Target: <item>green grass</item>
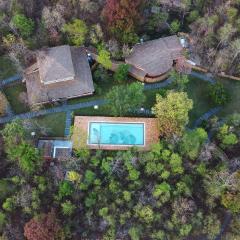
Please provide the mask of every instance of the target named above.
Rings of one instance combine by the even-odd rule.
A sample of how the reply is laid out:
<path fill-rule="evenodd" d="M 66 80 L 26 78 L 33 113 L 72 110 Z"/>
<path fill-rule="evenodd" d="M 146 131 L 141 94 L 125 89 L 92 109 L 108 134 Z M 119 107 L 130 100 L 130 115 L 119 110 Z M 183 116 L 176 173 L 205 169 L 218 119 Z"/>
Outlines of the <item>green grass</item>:
<path fill-rule="evenodd" d="M 15 85 L 11 85 L 5 88 L 4 87 L 4 92 L 14 112 L 17 114 L 29 111 L 29 108 L 21 102 L 20 102 L 19 98 L 19 94 L 22 92 L 26 92 L 26 88 L 24 84 L 17 84 Z"/>
<path fill-rule="evenodd" d="M 45 128 L 47 133 L 48 133 L 48 137 L 63 137 L 64 135 L 65 126 L 66 114 L 64 113 L 57 113 L 49 115 L 48 115 L 41 117 L 40 117 L 33 119 L 39 125 L 43 128 Z"/>
<path fill-rule="evenodd" d="M 74 104 L 83 102 L 92 101 L 100 99 L 105 99 L 105 97 L 109 90 L 116 86 L 120 84 L 115 81 L 114 81 L 113 77 L 111 73 L 109 73 L 109 79 L 107 80 L 101 81 L 103 80 L 95 80 L 93 74 L 94 85 L 95 89 L 95 93 L 93 95 L 89 96 L 82 97 L 68 100 L 69 105 L 70 104 Z M 127 81 L 121 84 L 129 84 L 136 81 L 136 80 L 131 77 L 128 77 Z"/>
<path fill-rule="evenodd" d="M 240 81 L 233 80 L 227 79 L 218 79 L 224 86 L 229 94 L 230 94 L 231 98 L 230 102 L 225 105 L 219 115 L 222 117 L 225 117 L 230 114 L 236 113 L 240 113 Z"/>
<path fill-rule="evenodd" d="M 11 76 L 15 75 L 17 71 L 16 72 L 16 68 L 15 66 L 10 59 L 6 56 L 0 56 L 0 81 Z"/>
<path fill-rule="evenodd" d="M 191 77 L 186 89 L 189 99 L 190 97 L 193 101 L 193 108 L 190 112 L 189 117 L 189 126 L 191 127 L 194 122 L 201 116 L 212 108 L 216 107 L 211 101 L 208 95 L 208 88 L 210 84 L 210 83 L 207 82 L 196 78 Z"/>

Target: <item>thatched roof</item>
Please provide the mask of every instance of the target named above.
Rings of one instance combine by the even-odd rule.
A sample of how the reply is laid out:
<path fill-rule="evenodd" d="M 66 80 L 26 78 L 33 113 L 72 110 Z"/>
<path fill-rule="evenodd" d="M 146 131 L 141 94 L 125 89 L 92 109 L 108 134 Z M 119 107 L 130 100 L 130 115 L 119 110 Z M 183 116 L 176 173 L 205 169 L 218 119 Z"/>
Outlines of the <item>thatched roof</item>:
<path fill-rule="evenodd" d="M 49 102 L 54 101 L 73 98 L 92 94 L 94 91 L 92 76 L 86 53 L 85 48 L 81 47 L 77 48 L 74 47 L 70 47 L 70 63 L 63 63 L 61 72 L 62 72 L 64 77 L 61 80 L 61 73 L 58 77 L 59 81 L 54 81 L 49 78 L 51 76 L 58 76 L 57 70 L 61 68 L 59 65 L 62 60 L 56 61 L 52 63 L 52 67 L 46 69 L 42 73 L 42 67 L 37 65 L 40 63 L 38 62 L 29 67 L 25 72 L 25 77 L 27 89 L 29 105 L 41 104 Z M 66 79 L 66 75 L 70 77 L 72 70 L 68 71 L 66 66 L 70 66 L 72 63 L 73 69 L 73 73 L 74 78 L 72 80 Z M 45 74 L 46 77 L 47 75 L 48 83 L 46 84 L 41 81 L 41 77 Z M 64 61 L 64 62 L 69 59 L 69 55 Z M 66 51 L 65 45 L 63 51 Z M 57 56 L 61 57 L 61 53 Z M 43 64 L 45 67 L 46 63 Z M 56 66 L 56 69 L 53 67 Z"/>
<path fill-rule="evenodd" d="M 39 69 L 39 73 L 41 82 L 45 84 L 49 84 L 62 81 L 73 80 L 75 76 L 75 74 L 72 59 L 70 46 L 66 45 L 62 45 L 64 46 L 60 46 L 49 48 L 45 50 L 39 51 L 37 58 L 37 62 Z"/>
<path fill-rule="evenodd" d="M 144 71 L 146 75 L 152 77 L 156 77 L 161 75 L 167 72 L 171 69 L 173 65 L 173 61 L 180 57 L 183 48 L 177 36 L 176 35 L 145 42 L 144 43 L 135 45 L 130 56 L 125 59 L 126 63 L 131 65 Z"/>

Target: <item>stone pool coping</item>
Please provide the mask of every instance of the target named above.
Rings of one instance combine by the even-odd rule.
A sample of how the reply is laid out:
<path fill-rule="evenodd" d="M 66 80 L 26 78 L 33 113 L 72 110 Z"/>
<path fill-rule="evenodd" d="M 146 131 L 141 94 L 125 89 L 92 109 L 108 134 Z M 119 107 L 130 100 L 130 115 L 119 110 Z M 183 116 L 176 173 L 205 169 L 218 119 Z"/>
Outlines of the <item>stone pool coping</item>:
<path fill-rule="evenodd" d="M 133 146 L 107 145 L 100 145 L 102 144 L 94 145 L 88 145 L 88 127 L 90 122 L 102 122 L 125 123 L 145 123 L 145 146 L 134 146 L 140 150 L 149 150 L 152 144 L 158 143 L 159 139 L 158 122 L 157 118 L 141 118 L 119 117 L 110 117 L 88 116 L 76 116 L 74 120 L 74 126 L 72 138 L 73 142 L 73 146 L 75 149 L 84 148 L 92 149 L 113 150 L 127 150 L 133 147 Z"/>

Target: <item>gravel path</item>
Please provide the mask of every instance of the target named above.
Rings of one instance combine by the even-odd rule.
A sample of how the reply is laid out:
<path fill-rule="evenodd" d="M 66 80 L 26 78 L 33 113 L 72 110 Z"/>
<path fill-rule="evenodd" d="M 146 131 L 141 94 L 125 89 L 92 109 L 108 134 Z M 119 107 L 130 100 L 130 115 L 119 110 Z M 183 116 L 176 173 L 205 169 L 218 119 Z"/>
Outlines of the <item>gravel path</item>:
<path fill-rule="evenodd" d="M 20 74 L 16 74 L 18 75 L 15 75 L 6 79 L 2 80 L 0 80 L 0 88 L 2 88 L 6 86 L 7 85 L 11 84 L 15 82 L 19 82 L 22 81 L 22 76 Z"/>

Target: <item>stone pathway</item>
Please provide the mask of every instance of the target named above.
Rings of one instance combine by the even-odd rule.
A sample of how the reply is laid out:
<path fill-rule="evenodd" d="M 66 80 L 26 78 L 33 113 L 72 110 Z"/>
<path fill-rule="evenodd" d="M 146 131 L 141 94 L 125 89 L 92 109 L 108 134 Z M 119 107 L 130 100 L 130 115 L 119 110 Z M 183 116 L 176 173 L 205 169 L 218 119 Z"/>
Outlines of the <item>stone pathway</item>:
<path fill-rule="evenodd" d="M 74 112 L 70 111 L 67 111 L 66 114 L 65 128 L 64 135 L 65 137 L 69 137 L 70 136 L 70 132 L 72 121 L 72 113 Z"/>
<path fill-rule="evenodd" d="M 11 121 L 15 119 L 29 119 L 42 116 L 51 114 L 56 113 L 72 111 L 83 108 L 91 107 L 95 105 L 102 105 L 106 103 L 106 102 L 107 101 L 99 99 L 101 100 L 97 100 L 85 102 L 69 105 L 61 105 L 61 106 L 48 109 L 42 109 L 44 110 L 29 112 L 20 114 L 13 116 L 9 116 L 1 118 L 0 119 L 0 124 L 3 124 Z"/>
<path fill-rule="evenodd" d="M 209 110 L 209 111 L 205 113 L 194 122 L 193 127 L 194 128 L 195 128 L 199 127 L 202 123 L 204 121 L 208 120 L 208 119 L 216 114 L 221 111 L 222 107 L 216 107 Z"/>
<path fill-rule="evenodd" d="M 17 118 L 22 119 L 29 119 L 55 113 L 65 112 L 67 113 L 66 124 L 65 135 L 68 135 L 70 130 L 68 126 L 69 124 L 69 117 L 71 112 L 78 109 L 84 108 L 91 107 L 95 105 L 102 105 L 106 103 L 106 100 L 102 99 L 98 100 L 85 102 L 69 105 L 65 101 L 61 106 L 48 109 L 44 109 L 39 111 L 23 113 L 22 114 L 14 115 L 14 113 L 9 111 L 9 115 L 0 119 L 0 125 L 11 121 Z M 163 82 L 155 83 L 144 83 L 144 91 L 164 88 L 173 82 L 173 78 L 169 78 Z M 202 121 L 206 120 L 222 109 L 218 108 L 214 108 L 209 111 L 199 118 L 194 124 L 194 128 L 201 125 Z M 21 75 L 16 75 L 11 77 L 0 82 L 0 88 L 12 83 L 15 82 L 21 81 L 22 77 Z M 214 84 L 215 80 L 210 76 L 196 72 L 193 72 L 189 75 L 196 77 Z M 142 113 L 146 115 L 151 116 L 152 114 L 151 110 L 147 109 L 142 110 L 138 109 L 135 113 Z"/>
<path fill-rule="evenodd" d="M 0 88 L 2 88 L 6 86 L 7 85 L 11 84 L 15 82 L 19 82 L 22 81 L 22 76 L 20 74 L 16 74 L 18 75 L 15 75 L 9 78 L 2 80 L 0 80 Z"/>
<path fill-rule="evenodd" d="M 151 90 L 163 88 L 169 85 L 173 82 L 173 79 L 169 78 L 168 79 L 162 82 L 156 83 L 150 83 L 152 84 L 148 83 L 145 83 L 144 86 L 144 90 Z"/>
<path fill-rule="evenodd" d="M 216 82 L 216 81 L 212 76 L 211 74 L 205 74 L 193 71 L 190 73 L 190 76 L 198 78 L 204 81 L 211 82 L 209 83 L 215 84 Z"/>
<path fill-rule="evenodd" d="M 216 240 L 220 240 L 222 239 L 222 235 L 223 235 L 226 229 L 231 222 L 232 218 L 232 216 L 230 212 L 228 212 L 225 214 L 225 218 L 223 223 L 221 227 L 220 233 L 218 235 L 215 239 Z"/>

